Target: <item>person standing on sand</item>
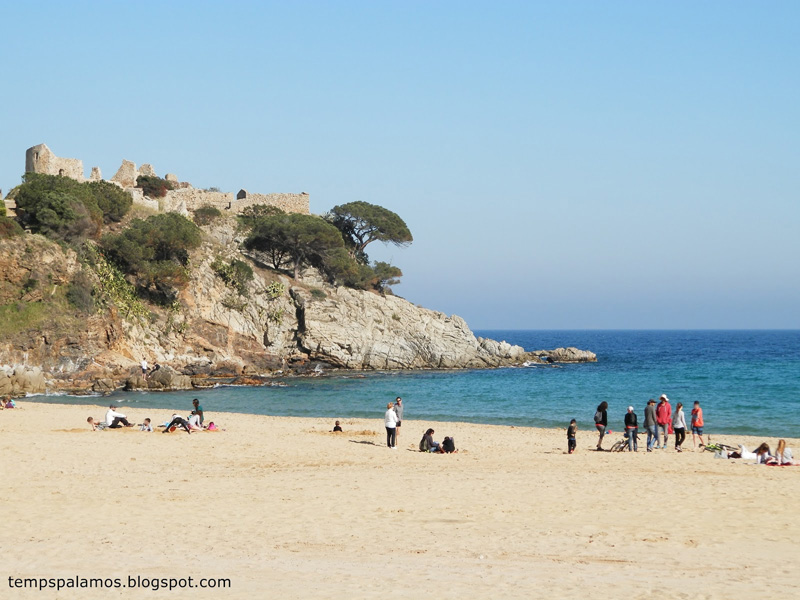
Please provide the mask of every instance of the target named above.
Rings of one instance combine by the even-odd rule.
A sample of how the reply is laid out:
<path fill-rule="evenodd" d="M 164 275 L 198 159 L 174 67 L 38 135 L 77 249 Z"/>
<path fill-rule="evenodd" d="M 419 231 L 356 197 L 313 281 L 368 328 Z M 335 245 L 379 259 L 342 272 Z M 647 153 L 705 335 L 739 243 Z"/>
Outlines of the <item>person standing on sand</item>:
<path fill-rule="evenodd" d="M 387 410 L 385 414 L 385 425 L 387 436 L 387 446 L 392 449 L 396 449 L 396 437 L 397 415 L 394 409 L 394 404 L 390 402 L 387 405 Z"/>
<path fill-rule="evenodd" d="M 574 453 L 576 449 L 576 444 L 577 424 L 575 419 L 572 419 L 567 430 L 568 448 L 568 454 Z"/>
<path fill-rule="evenodd" d="M 403 405 L 401 397 L 397 397 L 393 409 L 397 416 L 397 422 L 395 432 L 396 441 L 399 435 L 401 424 L 403 417 Z"/>
<path fill-rule="evenodd" d="M 672 423 L 675 436 L 675 450 L 682 453 L 682 444 L 685 439 L 686 426 L 685 417 L 682 409 L 683 407 L 682 403 L 678 403 L 674 414 Z"/>
<path fill-rule="evenodd" d="M 656 427 L 656 405 L 655 400 L 651 398 L 648 401 L 644 412 L 645 418 L 644 423 L 647 433 L 647 452 L 651 452 L 653 447 L 657 440 Z"/>
<path fill-rule="evenodd" d="M 638 452 L 638 418 L 634 411 L 633 407 L 629 406 L 624 419 L 625 429 L 628 439 L 628 449 L 632 452 Z"/>
<path fill-rule="evenodd" d="M 669 431 L 672 420 L 672 409 L 666 394 L 662 394 L 659 399 L 660 401 L 656 409 L 656 420 L 657 424 L 656 433 L 656 443 L 654 447 L 658 449 L 659 447 L 665 449 L 667 448 L 669 439 Z M 663 430 L 663 446 L 659 446 L 661 430 Z"/>
<path fill-rule="evenodd" d="M 704 424 L 703 416 L 703 412 L 701 407 L 699 401 L 695 401 L 691 413 L 691 425 L 693 440 L 693 446 L 695 450 L 697 447 L 697 438 L 699 437 L 701 447 L 704 447 L 704 441 L 702 436 Z"/>
<path fill-rule="evenodd" d="M 604 400 L 597 408 L 594 419 L 599 435 L 597 446 L 597 451 L 602 451 L 602 443 L 605 433 L 607 425 L 607 414 L 608 404 Z"/>

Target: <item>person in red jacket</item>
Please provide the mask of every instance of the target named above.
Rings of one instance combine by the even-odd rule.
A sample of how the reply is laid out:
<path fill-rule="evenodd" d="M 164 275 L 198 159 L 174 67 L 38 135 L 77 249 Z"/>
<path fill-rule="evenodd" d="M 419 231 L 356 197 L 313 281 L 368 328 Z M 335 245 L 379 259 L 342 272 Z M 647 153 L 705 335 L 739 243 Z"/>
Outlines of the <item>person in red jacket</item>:
<path fill-rule="evenodd" d="M 672 410 L 667 395 L 663 393 L 660 397 L 660 401 L 656 409 L 656 440 L 654 448 L 659 448 L 667 449 L 669 438 L 669 431 L 672 419 Z M 663 446 L 659 446 L 660 434 L 661 430 L 663 430 Z"/>

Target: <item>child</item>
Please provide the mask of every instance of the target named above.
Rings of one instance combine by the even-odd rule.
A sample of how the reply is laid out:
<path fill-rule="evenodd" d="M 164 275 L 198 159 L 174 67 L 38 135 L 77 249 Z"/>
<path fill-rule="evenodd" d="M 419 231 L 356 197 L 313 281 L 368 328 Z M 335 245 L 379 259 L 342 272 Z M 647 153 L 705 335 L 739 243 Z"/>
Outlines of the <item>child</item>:
<path fill-rule="evenodd" d="M 567 432 L 568 444 L 568 453 L 571 454 L 575 452 L 576 446 L 576 438 L 577 428 L 576 419 L 571 419 Z"/>
<path fill-rule="evenodd" d="M 5 400 L 4 408 L 9 409 L 17 408 L 16 407 L 15 401 L 9 397 Z"/>
<path fill-rule="evenodd" d="M 153 432 L 153 429 L 151 425 L 151 419 L 149 418 L 145 418 L 143 424 L 140 425 L 140 431 L 149 432 Z"/>
<path fill-rule="evenodd" d="M 97 426 L 93 418 L 91 416 L 87 418 L 87 422 L 90 426 L 92 431 L 96 431 L 97 430 Z"/>
<path fill-rule="evenodd" d="M 336 420 L 338 421 L 335 421 L 335 425 L 333 429 L 333 432 L 342 432 L 342 429 L 340 425 L 340 421 Z"/>

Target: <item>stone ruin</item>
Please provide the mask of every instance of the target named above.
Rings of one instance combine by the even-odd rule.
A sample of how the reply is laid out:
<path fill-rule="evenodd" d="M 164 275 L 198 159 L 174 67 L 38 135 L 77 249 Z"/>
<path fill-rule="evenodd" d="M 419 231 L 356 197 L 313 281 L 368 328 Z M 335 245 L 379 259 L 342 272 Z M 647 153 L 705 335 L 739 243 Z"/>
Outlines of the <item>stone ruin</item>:
<path fill-rule="evenodd" d="M 169 173 L 163 178 L 173 183 L 175 189 L 168 191 L 165 197 L 155 199 L 144 196 L 142 189 L 136 187 L 136 181 L 139 176 L 157 176 L 151 164 L 144 164 L 137 169 L 136 164 L 128 160 L 123 160 L 121 166 L 109 181 L 119 186 L 131 194 L 134 203 L 139 204 L 160 212 L 178 212 L 186 216 L 191 212 L 203 206 L 211 206 L 219 209 L 224 213 L 237 214 L 247 207 L 258 204 L 270 205 L 292 213 L 310 214 L 309 202 L 310 198 L 307 193 L 294 194 L 288 193 L 254 194 L 241 189 L 237 194 L 193 188 L 188 182 L 179 182 L 177 175 Z M 44 143 L 29 148 L 26 152 L 26 162 L 25 173 L 29 172 L 68 177 L 80 182 L 86 181 L 83 164 L 79 159 L 57 157 Z M 92 167 L 89 181 L 99 181 L 103 180 L 99 167 Z"/>

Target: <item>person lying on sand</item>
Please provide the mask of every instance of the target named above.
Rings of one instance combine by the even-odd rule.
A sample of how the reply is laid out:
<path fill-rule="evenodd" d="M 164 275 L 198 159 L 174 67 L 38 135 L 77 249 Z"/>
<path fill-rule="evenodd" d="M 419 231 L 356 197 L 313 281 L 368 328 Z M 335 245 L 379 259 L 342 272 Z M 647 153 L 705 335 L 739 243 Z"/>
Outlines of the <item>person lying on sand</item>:
<path fill-rule="evenodd" d="M 193 431 L 202 431 L 203 429 L 202 425 L 200 421 L 200 415 L 198 411 L 192 411 L 188 421 L 189 428 Z"/>

